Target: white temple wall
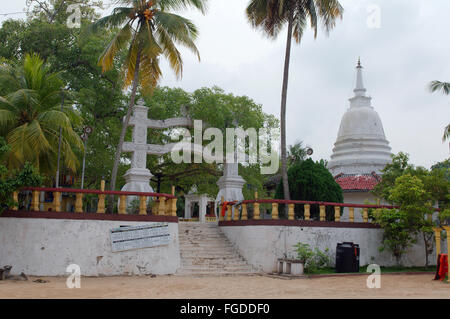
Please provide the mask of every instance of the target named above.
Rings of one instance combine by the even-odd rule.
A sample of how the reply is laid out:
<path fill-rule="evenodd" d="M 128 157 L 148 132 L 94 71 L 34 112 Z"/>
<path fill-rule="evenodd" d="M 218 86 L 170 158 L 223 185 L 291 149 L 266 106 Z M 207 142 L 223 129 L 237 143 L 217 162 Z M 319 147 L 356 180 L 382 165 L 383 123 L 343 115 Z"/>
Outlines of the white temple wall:
<path fill-rule="evenodd" d="M 374 228 L 317 227 L 283 226 L 257 226 L 222 226 L 221 229 L 240 254 L 254 267 L 265 272 L 275 272 L 277 268 L 277 259 L 285 257 L 291 258 L 296 256 L 293 246 L 299 242 L 324 250 L 328 247 L 331 260 L 335 263 L 336 243 L 353 242 L 360 245 L 360 266 L 376 263 L 381 266 L 391 266 L 396 264 L 396 260 L 389 251 L 382 252 L 378 249 L 381 245 L 383 230 Z M 418 243 L 411 247 L 401 261 L 404 266 L 425 266 L 425 256 L 423 240 L 419 238 Z M 429 260 L 431 264 L 435 264 L 436 257 L 434 251 Z"/>
<path fill-rule="evenodd" d="M 1 217 L 0 222 L 0 266 L 9 265 L 13 266 L 11 273 L 18 274 L 22 272 L 28 275 L 41 276 L 67 276 L 66 269 L 70 264 L 76 264 L 80 266 L 82 276 L 142 275 L 153 274 L 161 275 L 168 274 L 174 274 L 179 267 L 180 263 L 178 232 L 178 223 L 168 222 L 171 241 L 169 245 L 118 252 L 112 252 L 110 237 L 110 229 L 126 226 L 150 225 L 155 223 L 149 222 L 98 220 L 81 220 L 34 218 L 15 218 Z"/>

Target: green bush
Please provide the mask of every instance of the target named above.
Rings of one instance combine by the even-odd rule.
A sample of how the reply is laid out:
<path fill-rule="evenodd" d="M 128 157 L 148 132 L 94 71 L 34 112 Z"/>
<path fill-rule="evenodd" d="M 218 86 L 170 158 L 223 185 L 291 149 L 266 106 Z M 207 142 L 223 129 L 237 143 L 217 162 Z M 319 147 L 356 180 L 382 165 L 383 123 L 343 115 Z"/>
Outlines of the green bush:
<path fill-rule="evenodd" d="M 313 251 L 309 245 L 300 242 L 293 246 L 296 247 L 297 257 L 304 265 L 304 273 L 312 273 L 321 268 L 329 267 L 331 263 L 331 259 L 328 254 L 329 250 L 327 247 L 324 252 L 320 251 L 316 246 Z"/>
<path fill-rule="evenodd" d="M 321 201 L 343 203 L 343 198 L 342 189 L 335 181 L 331 174 L 322 162 L 315 162 L 308 158 L 307 160 L 293 164 L 288 170 L 288 177 L 290 194 L 291 200 Z M 334 221 L 334 207 L 327 205 L 326 212 L 326 220 Z M 311 214 L 311 219 L 319 219 L 319 209 L 318 205 L 312 205 L 310 210 Z M 296 218 L 302 218 L 304 215 L 304 209 L 303 205 L 295 205 L 295 214 Z M 283 187 L 281 181 L 276 189 L 275 198 L 279 199 L 283 199 Z M 280 207 L 280 215 L 284 213 L 284 208 Z"/>
<path fill-rule="evenodd" d="M 36 171 L 36 169 L 27 161 L 21 170 L 8 170 L 5 166 L 0 164 L 0 214 L 6 209 L 13 206 L 17 206 L 13 199 L 13 192 L 16 191 L 25 186 L 32 187 L 42 186 L 43 179 Z M 6 143 L 3 137 L 0 137 L 0 161 L 4 154 L 9 151 L 9 147 Z"/>

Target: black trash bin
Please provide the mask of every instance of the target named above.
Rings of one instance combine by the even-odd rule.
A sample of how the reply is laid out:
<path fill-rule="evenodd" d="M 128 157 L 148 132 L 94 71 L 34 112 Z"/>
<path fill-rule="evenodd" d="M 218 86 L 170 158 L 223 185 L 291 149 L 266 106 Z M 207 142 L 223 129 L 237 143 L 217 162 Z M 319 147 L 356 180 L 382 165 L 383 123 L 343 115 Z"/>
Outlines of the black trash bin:
<path fill-rule="evenodd" d="M 360 250 L 359 245 L 352 242 L 346 242 L 342 243 L 338 243 L 336 249 L 336 266 L 335 268 L 337 273 L 350 273 L 359 272 L 359 264 Z"/>

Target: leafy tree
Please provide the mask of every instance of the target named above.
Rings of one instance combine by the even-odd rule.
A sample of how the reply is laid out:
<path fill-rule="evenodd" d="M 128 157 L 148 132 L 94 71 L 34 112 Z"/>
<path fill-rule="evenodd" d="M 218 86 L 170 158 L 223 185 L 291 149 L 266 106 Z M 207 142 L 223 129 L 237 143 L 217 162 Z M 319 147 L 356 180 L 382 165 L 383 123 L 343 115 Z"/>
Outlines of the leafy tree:
<path fill-rule="evenodd" d="M 50 174 L 55 170 L 59 139 L 59 133 L 61 128 L 61 148 L 62 160 L 69 169 L 76 172 L 78 161 L 73 149 L 83 147 L 80 137 L 75 133 L 73 125 L 78 125 L 82 121 L 75 109 L 66 101 L 61 112 L 61 95 L 63 83 L 57 74 L 50 73 L 49 69 L 37 55 L 26 55 L 23 64 L 15 67 L 7 65 L 0 66 L 0 86 L 7 87 L 8 93 L 0 98 L 0 134 L 5 137 L 11 148 L 6 157 L 6 162 L 9 169 L 18 168 L 30 161 L 40 172 Z"/>
<path fill-rule="evenodd" d="M 422 235 L 425 246 L 426 265 L 428 265 L 428 256 L 433 252 L 433 233 L 432 229 L 433 223 L 431 216 L 433 203 L 437 202 L 441 210 L 439 217 L 441 224 L 448 216 L 449 201 L 448 190 L 449 185 L 448 168 L 438 166 L 430 171 L 422 167 L 416 167 L 408 162 L 410 157 L 404 153 L 392 156 L 392 163 L 388 164 L 383 171 L 382 181 L 375 187 L 374 192 L 377 196 L 401 208 L 397 210 L 378 209 L 370 213 L 376 223 L 385 229 L 383 247 L 392 251 L 398 262 L 405 250 L 415 241 L 418 234 Z"/>
<path fill-rule="evenodd" d="M 342 17 L 343 9 L 337 0 L 251 0 L 246 10 L 247 16 L 252 26 L 263 31 L 270 38 L 275 39 L 287 23 L 287 39 L 282 90 L 280 119 L 281 125 L 281 169 L 283 185 L 283 193 L 285 199 L 290 199 L 290 195 L 288 179 L 287 166 L 286 133 L 286 107 L 289 70 L 292 36 L 296 42 L 300 44 L 305 28 L 306 30 L 308 19 L 314 31 L 314 36 L 317 37 L 318 22 L 321 20 L 326 31 L 331 30 L 335 25 L 337 18 Z"/>
<path fill-rule="evenodd" d="M 200 59 L 199 54 L 194 42 L 199 32 L 192 22 L 176 14 L 170 13 L 170 10 L 193 7 L 203 12 L 205 11 L 205 0 L 173 0 L 143 1 L 123 0 L 119 2 L 131 7 L 118 7 L 114 9 L 112 14 L 96 21 L 92 26 L 93 31 L 106 27 L 112 28 L 121 27 L 116 35 L 106 48 L 99 61 L 104 71 L 112 69 L 114 65 L 114 58 L 118 52 L 128 47 L 128 52 L 123 65 L 125 87 L 132 85 L 131 96 L 115 155 L 111 178 L 111 190 L 115 190 L 117 173 L 122 147 L 136 96 L 139 82 L 144 93 L 150 93 L 156 85 L 161 75 L 161 71 L 159 67 L 159 58 L 162 54 L 168 59 L 171 67 L 178 76 L 182 76 L 182 57 L 174 43 L 180 43 L 197 54 Z M 112 210 L 112 198 L 110 198 L 108 206 L 110 211 Z"/>
<path fill-rule="evenodd" d="M 391 155 L 392 161 L 385 166 L 381 171 L 383 177 L 380 183 L 375 186 L 372 192 L 375 195 L 379 198 L 382 198 L 389 201 L 390 189 L 394 186 L 396 178 L 400 177 L 402 175 L 407 172 L 411 172 L 413 170 L 413 166 L 409 162 L 409 155 L 400 151 L 397 155 L 393 154 Z"/>
<path fill-rule="evenodd" d="M 36 171 L 34 167 L 28 162 L 19 170 L 8 170 L 4 165 L 0 165 L 0 215 L 5 209 L 17 205 L 13 199 L 13 192 L 16 191 L 25 186 L 30 187 L 36 187 L 41 186 L 43 179 Z M 3 137 L 0 137 L 0 162 L 10 149 Z"/>
<path fill-rule="evenodd" d="M 314 162 L 311 158 L 299 163 L 296 163 L 289 168 L 288 173 L 289 179 L 290 197 L 295 200 L 320 201 L 342 203 L 343 201 L 343 196 L 341 187 L 336 183 L 333 177 L 326 167 L 319 162 Z M 317 205 L 313 205 L 310 210 L 312 219 L 319 219 L 319 208 Z M 326 220 L 334 220 L 334 207 L 326 207 Z M 283 198 L 283 184 L 280 182 L 276 190 L 275 198 L 279 199 Z M 295 215 L 299 218 L 303 216 L 304 212 L 303 205 L 296 205 L 295 210 Z"/>
<path fill-rule="evenodd" d="M 432 212 L 430 201 L 430 195 L 425 189 L 424 184 L 420 178 L 407 173 L 397 178 L 393 187 L 389 191 L 389 200 L 400 206 L 400 208 L 391 210 L 377 209 L 373 214 L 374 218 L 374 222 L 384 228 L 383 241 L 382 249 L 387 248 L 392 251 L 397 260 L 397 264 L 400 264 L 400 258 L 408 247 L 417 241 L 415 236 L 422 232 L 425 244 L 426 266 L 428 265 L 428 256 L 432 251 L 432 238 L 433 232 L 431 219 L 426 216 Z"/>
<path fill-rule="evenodd" d="M 252 127 L 257 130 L 264 127 L 271 128 L 277 128 L 278 122 L 272 115 L 266 114 L 262 111 L 262 106 L 256 103 L 248 97 L 228 94 L 218 87 L 202 88 L 190 93 L 178 88 L 157 87 L 151 97 L 143 96 L 149 109 L 149 114 L 152 119 L 164 119 L 173 117 L 184 116 L 182 109 L 187 111 L 187 116 L 203 121 L 204 126 L 214 127 L 222 130 L 224 140 L 226 128 L 230 127 L 233 118 L 237 119 L 239 126 L 245 129 Z M 170 157 L 170 153 L 160 157 L 152 156 L 147 156 L 147 166 L 154 175 L 152 182 L 155 190 L 159 189 L 164 192 L 170 192 L 171 185 L 177 185 L 177 192 L 187 193 L 195 185 L 199 193 L 206 193 L 213 197 L 218 193 L 217 179 L 223 174 L 222 164 L 212 163 L 188 163 L 174 164 Z M 239 172 L 247 182 L 247 186 L 243 190 L 245 198 L 252 198 L 255 190 L 261 191 L 263 178 L 260 172 L 260 162 L 252 165 L 240 165 Z M 171 135 L 176 129 L 163 130 L 149 129 L 148 143 L 159 144 L 173 143 Z M 210 142 L 205 140 L 204 145 Z"/>

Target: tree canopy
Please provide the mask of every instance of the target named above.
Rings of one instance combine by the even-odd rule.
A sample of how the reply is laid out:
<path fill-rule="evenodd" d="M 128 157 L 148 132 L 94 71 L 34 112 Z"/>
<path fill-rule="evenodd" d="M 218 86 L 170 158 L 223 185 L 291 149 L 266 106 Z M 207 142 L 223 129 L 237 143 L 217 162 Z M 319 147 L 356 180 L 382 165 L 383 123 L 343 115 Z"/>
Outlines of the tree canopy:
<path fill-rule="evenodd" d="M 331 174 L 322 162 L 315 162 L 311 159 L 306 160 L 293 164 L 288 170 L 289 187 L 290 191 L 291 199 L 296 200 L 320 201 L 342 203 L 343 201 L 343 196 L 341 187 L 337 184 Z M 303 205 L 296 205 L 295 210 L 295 214 L 297 218 L 303 218 L 304 209 Z M 311 208 L 311 218 L 318 219 L 319 215 L 319 208 L 314 205 Z M 333 220 L 334 216 L 334 208 L 330 206 L 326 211 L 326 216 L 327 220 Z M 280 182 L 276 191 L 275 198 L 282 199 L 283 195 L 282 183 Z"/>

